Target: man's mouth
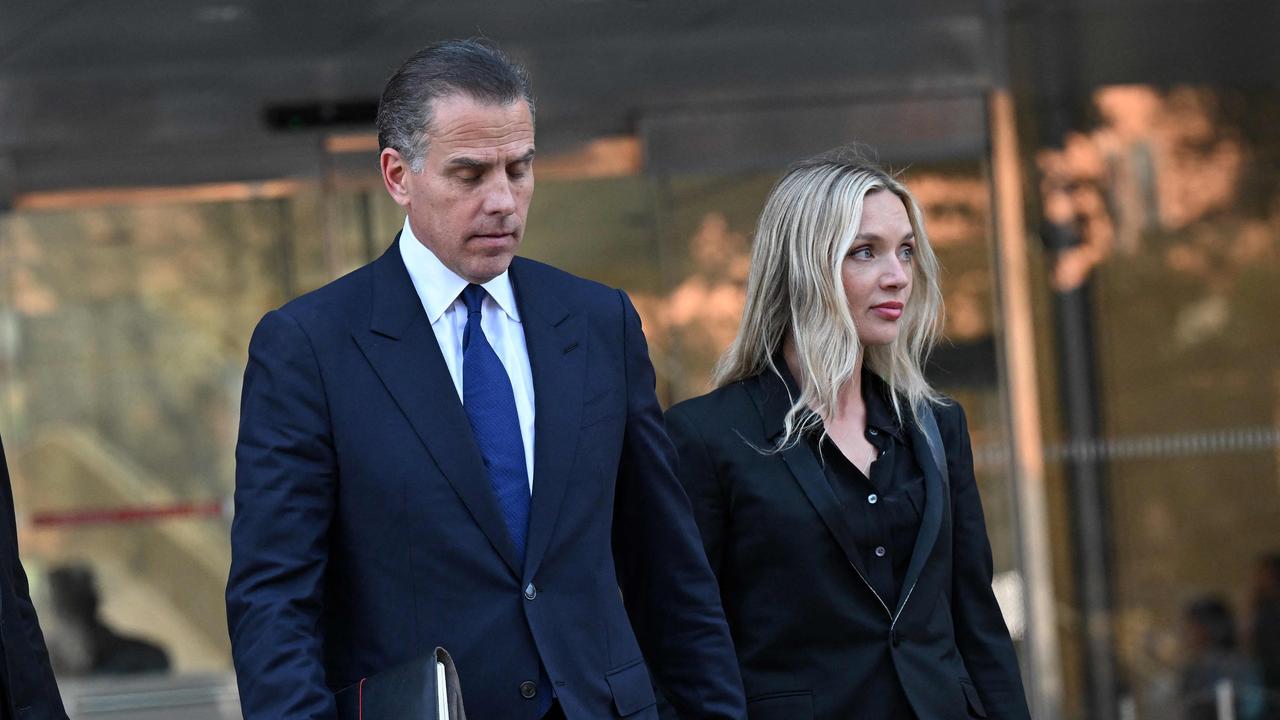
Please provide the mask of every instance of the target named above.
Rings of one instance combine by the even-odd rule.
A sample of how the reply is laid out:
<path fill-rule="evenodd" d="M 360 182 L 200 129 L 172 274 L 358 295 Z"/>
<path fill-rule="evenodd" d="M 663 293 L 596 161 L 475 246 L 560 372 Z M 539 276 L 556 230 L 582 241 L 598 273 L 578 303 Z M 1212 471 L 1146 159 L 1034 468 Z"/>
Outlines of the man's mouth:
<path fill-rule="evenodd" d="M 506 232 L 478 233 L 472 235 L 472 239 L 496 241 L 507 241 L 514 240 L 515 236 L 515 230 Z"/>

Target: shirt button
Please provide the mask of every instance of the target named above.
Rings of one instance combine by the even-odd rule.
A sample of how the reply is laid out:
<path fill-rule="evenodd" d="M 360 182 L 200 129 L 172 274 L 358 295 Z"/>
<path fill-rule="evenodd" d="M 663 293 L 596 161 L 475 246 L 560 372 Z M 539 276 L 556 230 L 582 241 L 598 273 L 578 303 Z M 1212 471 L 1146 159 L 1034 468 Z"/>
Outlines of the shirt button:
<path fill-rule="evenodd" d="M 875 428 L 868 428 L 867 433 L 870 435 L 874 436 L 878 435 L 878 430 Z"/>
<path fill-rule="evenodd" d="M 878 495 L 873 493 L 867 496 L 867 503 L 875 505 L 878 501 Z"/>
<path fill-rule="evenodd" d="M 883 558 L 887 552 L 885 547 L 881 546 L 877 546 L 874 550 L 874 554 L 878 557 Z"/>
<path fill-rule="evenodd" d="M 535 587 L 533 583 L 529 583 L 526 587 L 523 592 L 525 599 L 531 600 L 535 599 L 537 592 Z"/>
<path fill-rule="evenodd" d="M 519 690 L 522 697 L 526 699 L 533 699 L 537 694 L 538 688 L 535 682 L 527 680 L 519 684 Z"/>

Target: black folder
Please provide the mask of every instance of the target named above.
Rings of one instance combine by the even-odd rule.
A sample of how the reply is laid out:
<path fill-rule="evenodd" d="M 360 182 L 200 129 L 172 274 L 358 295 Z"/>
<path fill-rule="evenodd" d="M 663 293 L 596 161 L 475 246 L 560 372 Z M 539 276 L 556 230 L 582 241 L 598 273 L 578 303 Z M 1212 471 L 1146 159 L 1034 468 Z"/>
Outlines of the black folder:
<path fill-rule="evenodd" d="M 437 647 L 433 653 L 362 679 L 335 694 L 339 720 L 466 720 L 457 672 L 451 657 L 443 648 Z"/>

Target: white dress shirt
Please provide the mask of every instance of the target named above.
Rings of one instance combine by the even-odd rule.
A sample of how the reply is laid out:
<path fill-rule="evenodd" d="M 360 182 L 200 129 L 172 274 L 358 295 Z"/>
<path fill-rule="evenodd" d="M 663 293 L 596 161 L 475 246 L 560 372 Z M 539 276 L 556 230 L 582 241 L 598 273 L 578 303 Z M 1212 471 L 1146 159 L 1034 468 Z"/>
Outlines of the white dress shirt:
<path fill-rule="evenodd" d="M 446 267 L 435 254 L 416 238 L 406 217 L 399 244 L 401 255 L 433 330 L 459 397 L 463 400 L 463 355 L 462 340 L 469 313 L 459 293 L 470 283 Z M 532 493 L 535 406 L 533 382 L 526 341 L 509 273 L 505 272 L 482 285 L 487 294 L 482 303 L 481 326 L 487 339 L 506 370 L 513 389 L 524 449 L 530 489 Z"/>

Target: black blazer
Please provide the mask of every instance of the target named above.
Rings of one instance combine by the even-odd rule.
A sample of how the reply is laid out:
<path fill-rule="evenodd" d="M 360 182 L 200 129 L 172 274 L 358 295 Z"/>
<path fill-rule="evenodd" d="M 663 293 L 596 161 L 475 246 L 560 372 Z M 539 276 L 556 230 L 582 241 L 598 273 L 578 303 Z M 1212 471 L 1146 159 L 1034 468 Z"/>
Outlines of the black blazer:
<path fill-rule="evenodd" d="M 927 489 L 923 518 L 896 607 L 888 607 L 871 589 L 840 505 L 809 445 L 803 442 L 780 454 L 762 454 L 781 437 L 784 416 L 790 404 L 784 382 L 770 371 L 672 407 L 665 417 L 680 458 L 679 474 L 692 501 L 710 562 L 718 577 L 723 603 L 738 655 L 752 720 L 889 719 L 888 696 L 904 693 L 919 720 L 958 720 L 969 717 L 1027 720 L 1029 716 L 1014 649 L 991 588 L 993 568 L 963 409 L 953 402 L 934 411 L 945 448 L 948 480 L 939 470 L 923 434 L 912 424 L 909 437 Z"/>
<path fill-rule="evenodd" d="M 30 597 L 27 579 L 19 559 L 12 490 L 2 445 L 0 447 L 0 700 L 0 718 L 14 718 L 18 720 L 65 720 L 66 716 L 52 672 L 45 644 Z"/>
<path fill-rule="evenodd" d="M 518 558 L 488 479 L 472 430 L 396 243 L 380 259 L 265 316 L 252 337 L 243 393 L 227 603 L 233 654 L 245 719 L 333 720 L 337 712 L 331 692 L 442 646 L 454 657 L 468 713 L 476 718 L 531 719 L 541 663 L 567 716 L 657 718 L 651 672 L 687 718 L 742 718 L 744 702 L 729 634 L 686 496 L 674 474 L 676 455 L 667 438 L 639 317 L 623 293 L 520 257 L 510 267 L 536 389 L 534 480 L 526 556 Z"/>

